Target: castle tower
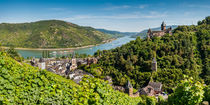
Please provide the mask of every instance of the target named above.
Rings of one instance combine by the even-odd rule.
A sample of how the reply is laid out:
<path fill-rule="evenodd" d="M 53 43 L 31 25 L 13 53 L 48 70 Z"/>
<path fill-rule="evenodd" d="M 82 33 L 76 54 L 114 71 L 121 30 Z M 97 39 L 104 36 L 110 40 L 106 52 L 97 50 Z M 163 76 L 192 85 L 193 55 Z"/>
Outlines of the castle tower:
<path fill-rule="evenodd" d="M 129 80 L 127 86 L 129 96 L 133 97 L 133 88 L 131 83 L 130 82 Z"/>
<path fill-rule="evenodd" d="M 151 65 L 152 72 L 153 71 L 157 71 L 157 62 L 155 58 L 154 57 Z"/>
<path fill-rule="evenodd" d="M 152 32 L 150 28 L 149 29 L 147 33 L 147 38 L 150 39 L 151 32 Z"/>
<path fill-rule="evenodd" d="M 161 30 L 164 31 L 166 30 L 166 23 L 165 25 L 164 20 L 161 25 Z"/>

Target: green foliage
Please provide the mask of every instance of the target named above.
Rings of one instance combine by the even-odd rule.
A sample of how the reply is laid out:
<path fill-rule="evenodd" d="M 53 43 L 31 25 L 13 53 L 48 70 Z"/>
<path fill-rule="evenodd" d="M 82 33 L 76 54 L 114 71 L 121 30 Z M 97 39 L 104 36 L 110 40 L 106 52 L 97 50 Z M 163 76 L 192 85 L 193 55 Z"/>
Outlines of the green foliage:
<path fill-rule="evenodd" d="M 198 21 L 198 25 L 206 24 L 210 24 L 210 16 L 207 16 L 204 20 L 200 21 Z"/>
<path fill-rule="evenodd" d="M 204 101 L 209 101 L 210 103 L 210 85 L 209 85 L 205 87 L 204 92 L 205 90 L 204 97 Z"/>
<path fill-rule="evenodd" d="M 78 26 L 78 25 L 62 21 L 56 20 L 47 20 L 45 21 L 41 21 L 29 23 L 15 24 L 10 24 L 4 23 L 0 24 L 0 43 L 2 43 L 2 46 L 9 46 L 29 48 L 60 48 L 79 47 L 88 45 L 92 45 L 99 44 L 108 39 L 112 37 L 111 36 L 103 33 L 94 29 L 95 28 Z"/>
<path fill-rule="evenodd" d="M 22 57 L 21 56 L 14 48 L 15 47 L 11 47 L 6 51 L 9 56 L 16 60 L 20 62 L 23 61 L 24 58 Z"/>
<path fill-rule="evenodd" d="M 89 66 L 83 65 L 81 68 L 86 71 L 90 73 L 96 77 L 100 77 L 103 71 L 100 66 L 99 68 L 97 64 L 93 64 Z"/>
<path fill-rule="evenodd" d="M 150 97 L 146 99 L 146 105 L 156 105 L 157 102 L 155 98 L 153 97 L 154 98 Z"/>
<path fill-rule="evenodd" d="M 78 93 L 76 91 L 74 92 L 71 91 L 78 88 L 76 88 L 77 85 L 73 82 L 65 79 L 52 73 L 45 70 L 41 71 L 27 64 L 21 63 L 18 62 L 9 57 L 4 53 L 0 52 L 0 91 L 0 99 L 3 103 L 7 104 L 11 103 L 12 104 L 32 104 L 30 103 L 39 104 L 50 104 L 72 103 L 70 104 L 76 103 L 77 99 L 74 103 L 73 99 L 73 95 Z"/>
<path fill-rule="evenodd" d="M 83 78 L 79 85 L 70 80 L 68 80 L 60 76 L 45 70 L 40 70 L 31 66 L 27 64 L 21 63 L 16 61 L 7 55 L 6 53 L 0 52 L 0 104 L 60 104 L 81 105 L 85 104 L 102 105 L 138 105 L 138 104 L 142 105 L 148 103 L 146 100 L 153 102 L 155 100 L 148 97 L 146 97 L 143 99 L 140 97 L 133 98 L 128 96 L 127 94 L 116 91 L 106 82 L 100 79 L 94 78 L 87 76 Z"/>
<path fill-rule="evenodd" d="M 165 101 L 164 98 L 162 96 L 158 96 L 158 103 L 156 104 L 161 105 L 167 105 L 168 104 L 166 99 Z"/>
<path fill-rule="evenodd" d="M 104 82 L 103 80 L 99 79 L 97 79 L 89 77 L 85 77 L 82 82 L 80 82 L 81 87 L 85 87 L 83 89 L 91 94 L 94 93 L 95 93 L 94 96 L 88 96 L 94 100 L 92 101 L 90 101 L 86 104 L 91 104 L 97 105 L 95 104 L 110 105 L 110 104 L 117 105 L 130 105 L 145 104 L 145 101 L 142 100 L 141 97 L 132 98 L 127 95 L 127 93 L 125 96 L 125 94 L 118 91 L 114 91 L 112 87 L 107 83 L 109 82 Z M 146 99 L 151 99 L 148 97 L 146 97 Z M 94 101 L 97 99 L 99 101 Z"/>
<path fill-rule="evenodd" d="M 189 78 L 191 79 L 186 79 L 182 81 L 182 83 L 178 85 L 174 91 L 175 92 L 171 94 L 168 99 L 168 103 L 171 105 L 196 105 L 202 102 L 204 95 L 204 89 L 203 91 L 204 87 L 203 84 L 199 82 L 193 82 L 193 78 Z"/>
<path fill-rule="evenodd" d="M 206 84 L 210 84 L 210 25 L 206 25 L 206 27 L 203 26 L 205 25 L 201 25 L 199 30 L 196 33 L 199 41 L 198 44 L 198 48 L 200 52 L 201 57 L 203 66 L 203 70 L 201 75 L 204 79 L 206 83 Z"/>
<path fill-rule="evenodd" d="M 184 77 L 186 75 L 193 77 L 195 81 L 199 81 L 204 78 L 205 83 L 209 85 L 210 77 L 210 44 L 210 25 L 206 24 L 195 26 L 196 25 L 188 26 L 180 26 L 173 30 L 173 35 L 169 35 L 167 34 L 162 37 L 155 37 L 149 40 L 137 37 L 136 40 L 132 41 L 131 42 L 111 50 L 97 51 L 94 56 L 101 56 L 97 67 L 102 67 L 102 72 L 101 76 L 110 75 L 113 79 L 113 83 L 116 85 L 125 85 L 125 81 L 130 80 L 135 88 L 141 88 L 146 85 L 147 85 L 150 80 L 157 81 L 163 83 L 163 90 L 169 93 L 173 92 L 172 88 L 176 86 Z M 158 72 L 152 72 L 151 67 L 151 62 L 154 57 L 156 56 Z M 95 67 L 87 67 L 88 71 L 93 71 Z"/>
<path fill-rule="evenodd" d="M 184 76 L 183 75 L 183 71 L 180 69 L 162 69 L 164 70 L 160 70 L 154 73 L 153 76 L 153 80 L 156 80 L 162 83 L 163 84 L 163 88 L 169 92 L 169 93 L 174 92 L 172 91 L 173 87 L 177 86 L 177 84 L 179 84 L 182 79 L 183 81 Z"/>

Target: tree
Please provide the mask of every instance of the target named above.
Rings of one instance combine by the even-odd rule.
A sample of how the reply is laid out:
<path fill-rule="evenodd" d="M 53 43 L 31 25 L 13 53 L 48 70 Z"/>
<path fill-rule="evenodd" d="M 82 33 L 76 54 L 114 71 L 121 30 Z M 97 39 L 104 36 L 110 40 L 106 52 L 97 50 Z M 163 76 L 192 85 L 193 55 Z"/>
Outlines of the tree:
<path fill-rule="evenodd" d="M 204 20 L 200 21 L 198 21 L 198 25 L 206 24 L 210 24 L 210 16 L 207 16 Z"/>
<path fill-rule="evenodd" d="M 7 50 L 7 54 L 11 57 L 18 61 L 22 61 L 23 59 L 19 54 L 14 48 L 15 47 L 11 47 Z"/>
<path fill-rule="evenodd" d="M 4 51 L 3 50 L 0 42 L 0 51 Z"/>
<path fill-rule="evenodd" d="M 50 56 L 50 54 L 48 50 L 44 50 L 43 52 L 42 50 L 42 57 L 45 58 L 49 58 Z"/>
<path fill-rule="evenodd" d="M 202 102 L 204 95 L 204 89 L 203 91 L 204 87 L 203 84 L 197 81 L 198 82 L 193 82 L 193 78 L 188 78 L 190 79 L 186 79 L 181 82 L 181 84 L 180 84 L 175 88 L 174 93 L 173 93 L 169 96 L 168 101 L 170 105 L 196 105 Z"/>
<path fill-rule="evenodd" d="M 205 95 L 204 100 L 205 101 L 209 101 L 210 103 L 210 85 L 206 86 L 208 87 L 205 87 L 204 91 L 205 91 L 204 97 Z"/>

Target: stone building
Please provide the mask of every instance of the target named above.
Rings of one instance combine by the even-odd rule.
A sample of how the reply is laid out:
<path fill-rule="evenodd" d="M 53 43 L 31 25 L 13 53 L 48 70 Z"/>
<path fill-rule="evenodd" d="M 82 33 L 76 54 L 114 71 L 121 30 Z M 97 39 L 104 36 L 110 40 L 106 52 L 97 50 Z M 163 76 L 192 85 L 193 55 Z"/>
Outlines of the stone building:
<path fill-rule="evenodd" d="M 73 56 L 71 60 L 71 64 L 70 69 L 71 71 L 77 69 L 77 61 L 75 55 L 74 57 L 74 53 Z"/>
<path fill-rule="evenodd" d="M 154 96 L 155 96 L 161 93 L 162 91 L 162 84 L 159 82 L 149 82 L 149 84 L 145 87 L 140 89 L 139 91 L 141 95 Z"/>
<path fill-rule="evenodd" d="M 148 86 L 150 86 L 154 88 L 155 94 L 158 94 L 162 92 L 162 84 L 159 82 L 149 82 Z"/>
<path fill-rule="evenodd" d="M 129 82 L 131 81 L 128 81 L 127 85 L 126 89 L 127 88 L 128 95 L 131 97 L 139 97 L 139 92 L 133 93 L 133 87 L 131 83 Z"/>
<path fill-rule="evenodd" d="M 87 60 L 87 64 L 89 65 L 93 64 L 97 64 L 98 60 L 98 59 L 94 57 L 92 58 L 89 57 Z"/>
<path fill-rule="evenodd" d="M 46 64 L 45 63 L 44 58 L 40 58 L 39 62 L 38 63 L 38 68 L 43 70 L 44 69 L 46 68 Z"/>
<path fill-rule="evenodd" d="M 89 73 L 82 70 L 77 69 L 75 70 L 70 72 L 68 76 L 69 76 L 69 78 L 78 84 L 80 84 L 78 83 L 83 80 L 81 79 L 86 75 L 90 75 L 88 76 L 95 77 L 93 75 Z"/>
<path fill-rule="evenodd" d="M 171 27 L 167 29 L 166 30 L 166 25 L 163 21 L 161 25 L 161 30 L 159 31 L 152 31 L 150 28 L 147 33 L 147 38 L 149 39 L 153 37 L 161 37 L 165 35 L 167 33 L 171 35 L 172 35 L 172 28 Z"/>
<path fill-rule="evenodd" d="M 84 58 L 77 58 L 77 64 L 78 66 L 83 65 L 87 65 L 87 60 Z"/>
<path fill-rule="evenodd" d="M 145 87 L 140 89 L 139 91 L 141 95 L 152 96 L 156 95 L 155 94 L 154 88 L 148 85 L 148 86 Z"/>

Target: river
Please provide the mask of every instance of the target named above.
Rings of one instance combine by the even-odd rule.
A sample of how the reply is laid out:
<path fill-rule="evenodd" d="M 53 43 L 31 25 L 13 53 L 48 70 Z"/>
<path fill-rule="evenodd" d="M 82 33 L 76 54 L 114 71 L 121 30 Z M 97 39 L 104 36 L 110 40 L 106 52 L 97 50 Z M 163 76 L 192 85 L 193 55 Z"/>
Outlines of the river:
<path fill-rule="evenodd" d="M 112 49 L 117 47 L 121 47 L 120 46 L 129 42 L 132 40 L 134 40 L 136 39 L 129 36 L 125 36 L 120 38 L 119 38 L 113 41 L 108 43 L 102 44 L 95 46 L 87 48 L 83 48 L 74 50 L 75 53 L 82 54 L 92 55 L 98 50 L 107 50 Z M 19 54 L 25 58 L 30 57 L 34 57 L 38 58 L 42 57 L 42 51 L 40 50 L 17 50 Z M 71 52 L 65 51 L 50 51 L 50 56 L 55 57 L 65 56 L 69 54 Z"/>

